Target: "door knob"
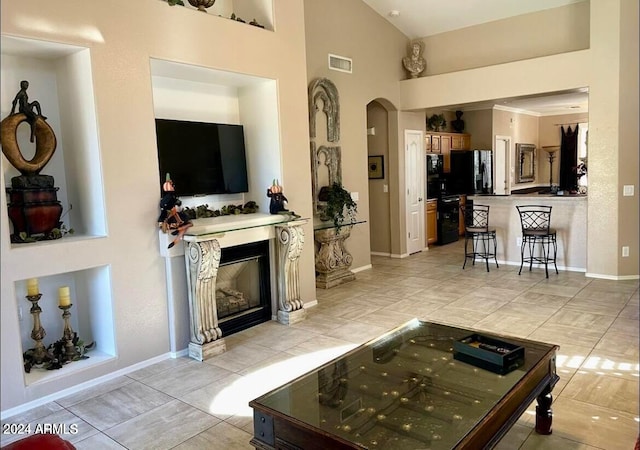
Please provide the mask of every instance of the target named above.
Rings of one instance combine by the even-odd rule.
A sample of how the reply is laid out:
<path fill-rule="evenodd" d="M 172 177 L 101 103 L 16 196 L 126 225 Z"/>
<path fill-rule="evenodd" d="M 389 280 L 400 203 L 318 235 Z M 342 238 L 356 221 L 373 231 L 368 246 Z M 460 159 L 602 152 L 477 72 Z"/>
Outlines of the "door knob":
<path fill-rule="evenodd" d="M 418 200 L 420 202 L 424 201 L 423 200 L 423 198 L 419 197 Z"/>

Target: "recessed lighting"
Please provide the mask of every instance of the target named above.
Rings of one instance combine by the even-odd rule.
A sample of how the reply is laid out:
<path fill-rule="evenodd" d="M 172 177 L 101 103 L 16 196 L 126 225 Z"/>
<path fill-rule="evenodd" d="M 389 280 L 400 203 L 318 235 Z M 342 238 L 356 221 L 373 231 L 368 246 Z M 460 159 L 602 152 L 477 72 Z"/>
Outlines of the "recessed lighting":
<path fill-rule="evenodd" d="M 398 10 L 392 10 L 387 14 L 391 17 L 398 17 L 400 15 L 400 11 Z"/>

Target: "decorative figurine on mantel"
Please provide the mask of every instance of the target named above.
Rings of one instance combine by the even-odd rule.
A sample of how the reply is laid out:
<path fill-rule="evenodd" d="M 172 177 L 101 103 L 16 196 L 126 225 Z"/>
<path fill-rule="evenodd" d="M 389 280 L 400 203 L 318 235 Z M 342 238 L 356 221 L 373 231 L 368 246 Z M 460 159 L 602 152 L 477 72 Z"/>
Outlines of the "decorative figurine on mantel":
<path fill-rule="evenodd" d="M 12 103 L 11 113 L 0 122 L 0 140 L 2 151 L 8 160 L 22 175 L 11 178 L 11 188 L 7 189 L 9 197 L 8 214 L 13 226 L 12 242 L 17 243 L 31 242 L 43 239 L 55 239 L 61 237 L 61 233 L 53 233 L 56 228 L 59 232 L 62 206 L 57 200 L 57 187 L 54 187 L 54 177 L 39 174 L 52 157 L 57 145 L 56 137 L 53 130 L 46 121 L 47 117 L 43 116 L 39 101 L 29 101 L 27 90 L 30 82 L 23 79 L 20 83 L 20 89 Z M 26 121 L 31 127 L 30 141 L 35 143 L 36 148 L 34 157 L 28 162 L 21 153 L 17 135 L 18 126 Z"/>
<path fill-rule="evenodd" d="M 270 205 L 270 214 L 278 214 L 281 212 L 289 212 L 285 207 L 285 202 L 288 202 L 287 198 L 283 194 L 281 185 L 279 185 L 278 180 L 274 179 L 271 186 L 267 189 L 267 197 L 271 198 Z"/>
<path fill-rule="evenodd" d="M 402 60 L 404 68 L 408 71 L 411 78 L 418 78 L 421 73 L 426 69 L 426 60 L 422 56 L 424 49 L 424 42 L 420 40 L 413 40 L 409 45 L 409 55 L 403 58 Z"/>
<path fill-rule="evenodd" d="M 182 237 L 188 228 L 193 225 L 185 213 L 180 207 L 182 203 L 175 193 L 175 187 L 169 173 L 166 173 L 166 180 L 163 184 L 162 188 L 164 193 L 160 203 L 161 213 L 158 219 L 158 226 L 166 233 L 171 233 L 175 238 L 167 247 L 172 248 Z"/>

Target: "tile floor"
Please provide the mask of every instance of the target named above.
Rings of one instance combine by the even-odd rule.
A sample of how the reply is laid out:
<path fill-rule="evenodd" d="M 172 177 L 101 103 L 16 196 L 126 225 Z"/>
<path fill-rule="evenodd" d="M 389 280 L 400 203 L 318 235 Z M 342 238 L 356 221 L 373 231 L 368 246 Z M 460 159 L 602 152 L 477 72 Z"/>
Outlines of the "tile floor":
<path fill-rule="evenodd" d="M 373 257 L 373 268 L 358 273 L 356 281 L 328 290 L 317 290 L 318 306 L 309 309 L 307 320 L 288 327 L 271 321 L 227 338 L 228 351 L 203 363 L 185 358 L 167 360 L 5 420 L 4 423 L 62 423 L 77 426 L 77 434 L 63 434 L 80 449 L 205 449 L 222 450 L 251 449 L 252 413 L 248 401 L 413 317 L 465 327 L 469 327 L 559 344 L 558 370 L 561 380 L 554 390 L 554 414 L 553 435 L 541 437 L 533 432 L 533 404 L 497 447 L 501 449 L 612 449 L 632 450 L 639 431 L 639 365 L 639 281 L 609 281 L 586 278 L 581 273 L 565 272 L 545 278 L 542 269 L 517 275 L 517 266 L 492 267 L 488 274 L 482 264 L 462 269 L 462 241 L 400 259 Z M 17 438 L 2 434 L 2 446 Z"/>

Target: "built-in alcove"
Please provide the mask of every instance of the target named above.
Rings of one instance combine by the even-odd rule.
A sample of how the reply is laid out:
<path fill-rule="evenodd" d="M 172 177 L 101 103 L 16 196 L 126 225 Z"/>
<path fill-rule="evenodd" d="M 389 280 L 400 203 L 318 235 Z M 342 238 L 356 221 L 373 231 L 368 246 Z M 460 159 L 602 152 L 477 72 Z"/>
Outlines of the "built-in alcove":
<path fill-rule="evenodd" d="M 259 204 L 260 212 L 268 212 L 269 200 L 266 196 L 266 191 L 274 179 L 282 179 L 282 169 L 276 80 L 157 59 L 151 59 L 151 69 L 155 118 L 243 125 L 244 128 L 249 192 L 244 194 L 215 195 L 195 197 L 182 197 L 183 206 L 193 208 L 199 205 L 208 204 L 211 209 L 217 209 L 223 205 L 243 203 L 252 200 Z M 157 186 L 160 197 L 160 179 Z"/>
<path fill-rule="evenodd" d="M 62 338 L 64 323 L 62 316 L 63 311 L 58 307 L 59 301 L 58 289 L 63 286 L 69 287 L 72 306 L 69 310 L 71 314 L 69 321 L 72 328 L 85 343 L 95 342 L 94 348 L 87 353 L 88 359 L 71 362 L 56 370 L 47 370 L 34 368 L 24 376 L 25 386 L 49 382 L 72 373 L 103 363 L 116 357 L 116 348 L 114 332 L 110 274 L 108 265 L 38 278 L 39 291 L 42 295 L 37 304 L 42 311 L 39 315 L 40 322 L 46 333 L 42 343 L 46 347 Z M 22 352 L 34 347 L 35 342 L 31 337 L 35 317 L 29 312 L 33 304 L 27 300 L 27 280 L 17 280 L 14 285 L 18 313 L 16 319 L 19 324 L 20 335 L 16 343 L 21 345 Z"/>
<path fill-rule="evenodd" d="M 254 26 L 249 23 L 255 21 L 265 29 L 273 32 L 274 26 L 273 0 L 217 0 L 212 6 L 206 9 L 206 14 L 213 16 L 218 16 L 229 19 L 233 15 L 237 18 L 242 19 L 247 26 Z M 196 10 L 196 8 L 190 5 L 188 0 L 184 0 L 185 8 Z M 203 13 L 198 11 L 199 15 Z"/>
<path fill-rule="evenodd" d="M 2 35 L 0 43 L 1 48 L 0 97 L 0 114 L 3 119 L 10 114 L 14 97 L 20 89 L 20 81 L 27 80 L 30 84 L 27 91 L 30 102 L 36 100 L 41 104 L 43 114 L 56 135 L 57 146 L 52 158 L 40 173 L 53 176 L 58 189 L 57 198 L 63 207 L 62 220 L 67 229 L 74 229 L 73 240 L 106 236 L 105 205 L 96 112 L 92 79 L 90 49 L 64 44 L 12 37 Z M 23 157 L 29 161 L 35 153 L 35 143 L 30 142 L 28 125 L 24 123 L 18 127 L 17 140 Z M 2 170 L 5 188 L 11 185 L 11 178 L 20 174 L 2 155 Z M 60 244 L 66 239 L 39 241 L 39 245 Z M 13 244 L 12 249 L 21 249 L 34 244 Z M 14 232 L 11 227 L 2 231 L 8 235 Z M 4 188 L 1 195 L 7 198 Z"/>

